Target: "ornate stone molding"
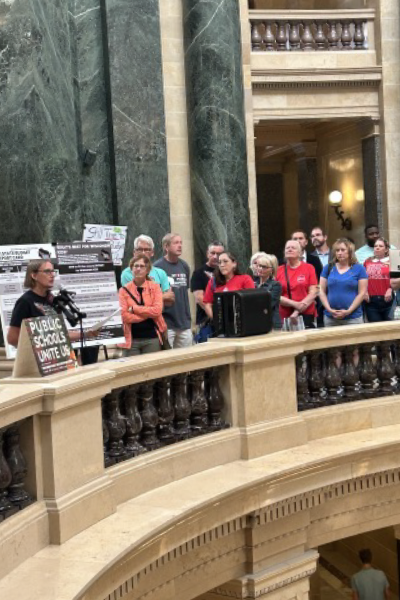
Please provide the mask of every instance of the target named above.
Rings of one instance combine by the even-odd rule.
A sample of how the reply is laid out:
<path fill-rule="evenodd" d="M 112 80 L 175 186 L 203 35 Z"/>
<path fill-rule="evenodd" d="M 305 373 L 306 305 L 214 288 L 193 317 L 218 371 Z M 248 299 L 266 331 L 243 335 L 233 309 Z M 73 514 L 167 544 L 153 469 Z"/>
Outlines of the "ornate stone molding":
<path fill-rule="evenodd" d="M 305 89 L 310 90 L 318 88 L 332 89 L 361 88 L 377 88 L 380 84 L 380 80 L 374 80 L 336 81 L 282 81 L 278 82 L 274 81 L 253 81 L 252 86 L 253 92 L 261 92 L 267 90 L 282 90 Z"/>

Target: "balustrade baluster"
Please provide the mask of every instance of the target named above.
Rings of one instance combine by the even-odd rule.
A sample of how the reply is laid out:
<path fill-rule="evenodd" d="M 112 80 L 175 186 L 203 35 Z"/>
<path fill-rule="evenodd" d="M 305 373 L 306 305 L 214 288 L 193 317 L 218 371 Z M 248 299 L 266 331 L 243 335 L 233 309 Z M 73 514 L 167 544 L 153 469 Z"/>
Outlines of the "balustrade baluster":
<path fill-rule="evenodd" d="M 205 393 L 205 371 L 203 370 L 191 372 L 189 378 L 190 399 L 191 405 L 191 428 L 194 435 L 200 435 L 206 433 L 208 430 L 208 405 Z"/>
<path fill-rule="evenodd" d="M 12 480 L 12 475 L 4 454 L 3 449 L 5 428 L 0 430 L 0 521 L 17 512 L 18 509 L 12 505 L 8 498 L 7 489 L 10 484 Z"/>
<path fill-rule="evenodd" d="M 324 405 L 324 402 L 321 394 L 323 390 L 324 380 L 321 359 L 321 350 L 310 352 L 310 371 L 308 380 L 309 388 L 311 393 L 311 397 L 312 405 L 316 407 Z"/>
<path fill-rule="evenodd" d="M 259 21 L 252 21 L 251 24 L 251 36 L 252 50 L 255 51 L 260 51 L 263 39 L 261 33 L 260 35 L 260 30 L 261 22 Z"/>
<path fill-rule="evenodd" d="M 224 399 L 219 384 L 219 373 L 218 369 L 213 369 L 206 372 L 205 381 L 205 387 L 208 406 L 209 420 L 208 431 L 216 431 L 230 427 L 222 418 L 222 412 L 224 405 Z"/>
<path fill-rule="evenodd" d="M 265 31 L 263 37 L 263 42 L 266 50 L 269 51 L 273 51 L 275 48 L 275 36 L 273 32 L 273 22 L 269 21 L 264 22 L 265 27 Z"/>
<path fill-rule="evenodd" d="M 343 363 L 342 368 L 342 381 L 344 388 L 344 401 L 354 401 L 359 399 L 360 393 L 357 387 L 359 380 L 358 370 L 354 362 L 354 353 L 358 348 L 355 346 L 350 346 L 345 348 L 342 352 Z"/>
<path fill-rule="evenodd" d="M 340 22 L 342 27 L 341 37 L 342 49 L 345 50 L 350 50 L 353 41 L 353 37 L 350 28 L 350 21 L 344 20 Z"/>
<path fill-rule="evenodd" d="M 308 21 L 303 21 L 302 26 L 303 24 L 303 33 L 301 37 L 302 48 L 305 52 L 306 51 L 314 50 L 314 39 L 312 31 L 312 22 Z"/>
<path fill-rule="evenodd" d="M 397 393 L 399 393 L 400 387 L 400 340 L 397 340 L 394 344 L 393 348 L 394 354 L 394 366 L 397 379 L 397 386 L 396 384 Z"/>
<path fill-rule="evenodd" d="M 354 42 L 355 48 L 356 50 L 360 50 L 364 49 L 365 39 L 364 29 L 364 25 L 363 21 L 359 20 L 356 20 L 355 23 Z"/>
<path fill-rule="evenodd" d="M 172 377 L 171 390 L 175 414 L 174 426 L 175 432 L 175 439 L 178 441 L 187 439 L 191 437 L 190 423 L 189 419 L 191 412 L 191 406 L 187 396 L 187 374 L 180 374 Z"/>
<path fill-rule="evenodd" d="M 285 21 L 278 21 L 277 24 L 276 40 L 277 48 L 278 51 L 285 51 L 287 48 L 287 22 Z"/>
<path fill-rule="evenodd" d="M 316 21 L 315 23 L 316 27 L 316 31 L 314 39 L 316 46 L 317 50 L 325 50 L 326 46 L 327 46 L 327 42 L 324 30 L 325 21 Z"/>
<path fill-rule="evenodd" d="M 106 395 L 105 400 L 107 418 L 106 419 L 106 424 L 108 429 L 109 437 L 108 445 L 109 445 L 108 453 L 110 458 L 115 459 L 116 462 L 123 460 L 127 457 L 123 442 L 123 438 L 126 432 L 126 427 L 125 420 L 120 413 L 119 400 L 119 394 L 118 390 L 113 390 L 111 393 Z"/>
<path fill-rule="evenodd" d="M 296 357 L 296 378 L 297 388 L 298 410 L 301 411 L 306 410 L 312 408 L 312 404 L 308 386 L 308 358 L 307 354 L 302 354 Z"/>
<path fill-rule="evenodd" d="M 374 383 L 377 378 L 377 370 L 372 358 L 372 352 L 373 344 L 365 344 L 360 347 L 360 363 L 359 374 L 362 387 L 362 396 L 367 399 L 378 396 L 379 394 L 378 390 L 374 388 Z"/>
<path fill-rule="evenodd" d="M 27 475 L 27 467 L 25 459 L 21 451 L 19 442 L 20 436 L 18 424 L 14 424 L 7 429 L 5 436 L 5 457 L 11 473 L 12 479 L 8 489 L 8 498 L 11 503 L 21 509 L 31 504 L 33 500 L 24 488 L 24 481 Z"/>
<path fill-rule="evenodd" d="M 141 443 L 147 450 L 151 451 L 160 448 L 161 444 L 157 437 L 157 427 L 159 421 L 157 411 L 154 405 L 153 398 L 153 382 L 147 382 L 140 385 L 137 394 L 139 402 L 141 406 L 141 410 L 140 412 L 143 426 L 142 429 Z"/>
<path fill-rule="evenodd" d="M 327 38 L 329 45 L 329 49 L 332 50 L 336 50 L 338 49 L 339 37 L 337 30 L 337 25 L 336 21 L 328 21 L 328 26 L 329 26 Z"/>
<path fill-rule="evenodd" d="M 175 434 L 173 424 L 175 413 L 171 397 L 171 378 L 166 377 L 155 382 L 155 391 L 159 421 L 158 428 L 158 437 L 162 444 L 167 445 L 175 442 Z"/>
<path fill-rule="evenodd" d="M 103 398 L 101 402 L 102 402 L 102 419 L 103 441 L 104 464 L 106 468 L 107 468 L 115 464 L 116 460 L 110 456 L 108 451 L 109 437 L 109 433 L 107 425 L 107 415 L 106 398 Z"/>
<path fill-rule="evenodd" d="M 143 425 L 141 416 L 138 407 L 138 399 L 137 395 L 138 391 L 138 385 L 132 385 L 125 391 L 124 404 L 126 423 L 126 451 L 132 456 L 137 456 L 146 452 L 146 448 L 140 444 L 139 440 Z"/>
<path fill-rule="evenodd" d="M 341 399 L 340 390 L 342 381 L 339 367 L 337 365 L 337 361 L 339 353 L 338 349 L 332 348 L 327 351 L 327 364 L 325 376 L 325 384 L 327 391 L 327 404 L 334 405 L 340 403 Z"/>
<path fill-rule="evenodd" d="M 381 396 L 391 395 L 395 393 L 394 387 L 392 384 L 392 379 L 395 375 L 395 367 L 391 359 L 391 341 L 384 341 L 377 344 L 377 359 L 378 357 L 377 366 L 377 372 L 380 383 Z"/>
<path fill-rule="evenodd" d="M 300 42 L 301 38 L 300 37 L 299 26 L 300 26 L 299 22 L 293 21 L 289 22 L 290 27 L 289 34 L 289 39 L 290 49 L 292 50 L 296 50 L 300 49 Z"/>

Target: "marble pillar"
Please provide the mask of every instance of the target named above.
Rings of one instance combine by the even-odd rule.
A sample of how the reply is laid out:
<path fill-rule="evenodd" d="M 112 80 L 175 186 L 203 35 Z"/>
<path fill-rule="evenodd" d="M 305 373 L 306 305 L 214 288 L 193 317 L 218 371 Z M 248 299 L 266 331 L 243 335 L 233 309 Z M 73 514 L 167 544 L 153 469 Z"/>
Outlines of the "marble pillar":
<path fill-rule="evenodd" d="M 317 158 L 304 156 L 297 158 L 298 186 L 299 216 L 299 227 L 304 231 L 309 232 L 311 228 L 319 223 L 318 179 Z"/>
<path fill-rule="evenodd" d="M 109 64 L 109 78 L 106 83 L 112 118 L 112 146 L 119 224 L 128 226 L 127 255 L 131 255 L 134 237 L 143 232 L 154 239 L 159 254 L 161 237 L 170 230 L 166 144 L 159 11 L 159 0 L 101 0 L 102 5 L 104 29 L 107 35 L 107 53 Z"/>
<path fill-rule="evenodd" d="M 247 264 L 251 251 L 250 223 L 248 201 L 249 186 L 248 179 L 241 48 L 239 4 L 237 0 L 183 0 L 184 16 L 185 60 L 192 199 L 195 252 L 197 262 L 204 259 L 205 250 L 210 240 L 220 239 L 238 258 L 243 267 Z"/>
<path fill-rule="evenodd" d="M 79 164 L 77 152 L 77 138 L 71 43 L 69 2 L 62 0 L 0 0 L 0 203 L 1 207 L 0 244 L 79 239 L 82 235 L 81 220 L 81 204 L 79 196 Z"/>
<path fill-rule="evenodd" d="M 381 171 L 381 159 L 380 136 L 376 134 L 362 139 L 363 183 L 364 181 L 365 209 L 365 224 L 376 224 L 382 233 L 384 231 L 383 206 Z"/>

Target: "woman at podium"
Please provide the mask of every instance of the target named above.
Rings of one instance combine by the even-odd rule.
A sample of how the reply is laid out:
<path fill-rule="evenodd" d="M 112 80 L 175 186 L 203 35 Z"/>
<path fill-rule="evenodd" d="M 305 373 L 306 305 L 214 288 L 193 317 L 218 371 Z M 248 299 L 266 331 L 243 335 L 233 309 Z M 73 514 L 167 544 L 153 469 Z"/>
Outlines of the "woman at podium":
<path fill-rule="evenodd" d="M 30 262 L 27 267 L 24 284 L 24 287 L 29 289 L 17 300 L 13 310 L 7 336 L 7 340 L 9 344 L 17 347 L 22 323 L 23 319 L 45 316 L 56 316 L 57 314 L 52 305 L 52 296 L 50 292 L 54 284 L 55 276 L 55 272 L 53 264 L 49 261 L 45 259 L 38 259 Z"/>

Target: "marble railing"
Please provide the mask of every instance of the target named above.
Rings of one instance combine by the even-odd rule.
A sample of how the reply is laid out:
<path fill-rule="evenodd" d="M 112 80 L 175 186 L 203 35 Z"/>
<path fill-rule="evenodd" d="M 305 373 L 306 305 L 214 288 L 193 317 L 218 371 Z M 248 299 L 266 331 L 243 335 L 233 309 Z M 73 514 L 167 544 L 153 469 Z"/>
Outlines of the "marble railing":
<path fill-rule="evenodd" d="M 223 398 L 219 385 L 219 369 L 199 370 L 116 389 L 102 399 L 102 413 L 104 452 L 104 462 L 107 467 L 157 449 L 182 441 L 225 429 L 231 426 L 221 417 L 224 406 Z"/>
<path fill-rule="evenodd" d="M 367 399 L 393 395 L 400 393 L 400 340 L 361 344 L 353 344 L 340 347 L 332 347 L 327 350 L 321 349 L 303 353 L 297 357 L 296 363 L 297 394 L 299 411 Z"/>
<path fill-rule="evenodd" d="M 365 10 L 345 10 L 329 11 L 325 10 L 313 11 L 307 10 L 297 11 L 291 10 L 278 12 L 273 10 L 250 10 L 251 36 L 252 51 L 328 51 L 335 50 L 360 51 L 374 48 L 374 30 L 375 12 L 372 8 Z"/>
<path fill-rule="evenodd" d="M 27 476 L 27 464 L 22 452 L 20 444 L 20 423 L 14 423 L 0 429 L 0 522 L 13 515 L 19 511 L 33 503 L 33 499 L 24 487 L 24 483 Z"/>

